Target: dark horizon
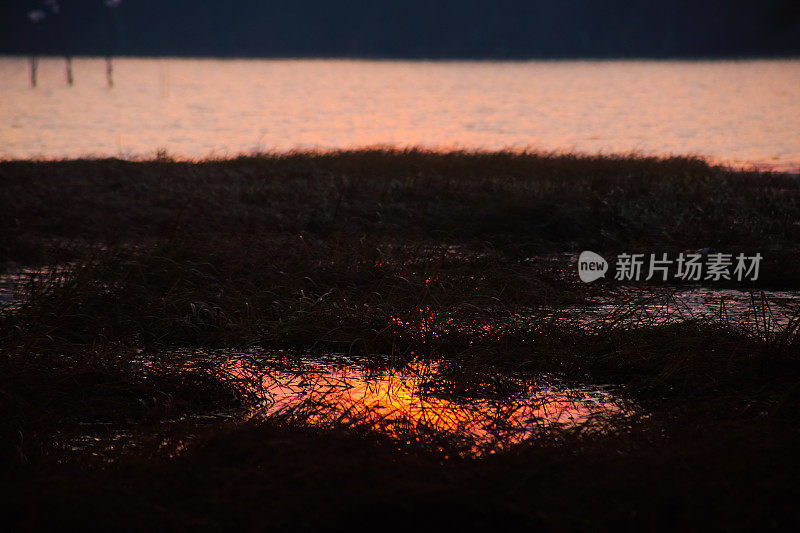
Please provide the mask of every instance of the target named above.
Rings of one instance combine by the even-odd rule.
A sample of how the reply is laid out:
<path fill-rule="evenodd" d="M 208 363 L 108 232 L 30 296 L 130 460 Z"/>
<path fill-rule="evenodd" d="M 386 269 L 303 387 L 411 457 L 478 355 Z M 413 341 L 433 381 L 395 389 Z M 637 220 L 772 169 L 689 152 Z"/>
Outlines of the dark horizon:
<path fill-rule="evenodd" d="M 570 7 L 537 1 L 502 0 L 494 3 L 446 0 L 431 6 L 420 0 L 334 3 L 321 0 L 280 1 L 267 4 L 253 0 L 221 3 L 178 0 L 166 4 L 153 0 L 128 0 L 111 9 L 100 0 L 85 2 L 61 0 L 57 14 L 41 0 L 0 6 L 0 54 L 85 55 L 272 58 L 501 59 L 721 58 L 784 57 L 800 56 L 800 5 L 790 0 L 768 0 L 764 2 L 719 0 L 656 2 L 644 0 L 612 0 L 599 5 L 591 0 L 575 0 Z M 39 9 L 46 17 L 34 25 L 28 18 L 28 12 Z"/>

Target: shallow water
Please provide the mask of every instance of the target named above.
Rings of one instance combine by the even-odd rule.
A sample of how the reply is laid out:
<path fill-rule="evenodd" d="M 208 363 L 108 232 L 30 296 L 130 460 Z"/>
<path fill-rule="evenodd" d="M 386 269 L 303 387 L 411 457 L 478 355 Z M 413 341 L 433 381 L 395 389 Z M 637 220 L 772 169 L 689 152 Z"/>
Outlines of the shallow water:
<path fill-rule="evenodd" d="M 216 351 L 178 351 L 162 355 L 168 360 L 178 359 L 185 373 L 212 371 L 216 378 L 237 386 L 252 400 L 242 409 L 206 410 L 184 414 L 178 419 L 164 421 L 155 430 L 164 438 L 160 445 L 170 449 L 171 456 L 181 453 L 199 429 L 213 427 L 221 422 L 261 421 L 267 419 L 323 429 L 337 428 L 373 431 L 391 438 L 399 446 L 420 442 L 439 447 L 440 451 L 465 457 L 476 457 L 501 451 L 555 428 L 594 434 L 617 427 L 638 413 L 636 405 L 616 394 L 614 386 L 567 384 L 551 376 L 516 373 L 491 372 L 482 379 L 471 377 L 469 391 L 460 390 L 451 380 L 452 375 L 437 362 L 419 360 L 396 367 L 380 356 L 365 358 L 332 354 L 323 356 L 291 355 L 284 352 L 253 349 L 244 352 Z M 126 450 L 137 448 L 142 435 L 135 427 L 105 422 L 88 421 L 81 424 L 83 432 L 66 443 L 72 451 L 90 454 L 111 462 Z M 151 368 L 159 364 L 144 356 L 138 363 Z M 184 428 L 177 432 L 170 429 L 180 425 Z"/>
<path fill-rule="evenodd" d="M 564 384 L 553 377 L 494 373 L 489 377 L 471 377 L 462 383 L 434 362 L 417 361 L 397 368 L 389 366 L 380 367 L 349 357 L 305 357 L 275 360 L 272 356 L 256 352 L 249 354 L 228 354 L 222 359 L 216 356 L 221 377 L 243 383 L 248 392 L 261 398 L 250 411 L 249 417 L 285 417 L 309 425 L 323 427 L 356 425 L 373 429 L 401 440 L 419 438 L 423 435 L 440 434 L 468 442 L 473 452 L 501 448 L 521 442 L 545 428 L 579 428 L 589 431 L 599 431 L 633 412 L 631 404 L 616 396 L 610 386 L 580 386 Z"/>
<path fill-rule="evenodd" d="M 29 295 L 34 282 L 50 275 L 51 269 L 46 268 L 24 268 L 0 275 L 0 311 L 10 312 L 17 309 L 25 302 Z"/>
<path fill-rule="evenodd" d="M 800 316 L 800 291 L 747 291 L 731 289 L 719 289 L 704 287 L 683 287 L 667 288 L 653 291 L 623 287 L 608 295 L 566 310 L 565 315 L 574 314 L 589 328 L 613 326 L 618 327 L 674 323 L 689 320 L 706 320 L 722 322 L 757 331 L 765 332 L 783 329 Z"/>
<path fill-rule="evenodd" d="M 27 267 L 14 269 L 0 275 L 0 312 L 10 313 L 20 308 L 23 303 L 27 301 L 33 291 L 47 287 L 53 287 L 63 283 L 72 270 L 72 264 L 37 267 Z"/>
<path fill-rule="evenodd" d="M 702 287 L 643 287 L 611 286 L 603 296 L 590 296 L 578 302 L 556 306 L 544 305 L 536 307 L 512 309 L 499 309 L 482 317 L 470 318 L 422 307 L 414 317 L 393 317 L 391 326 L 398 335 L 430 340 L 453 333 L 464 334 L 472 338 L 470 344 L 480 339 L 498 338 L 508 333 L 526 332 L 530 335 L 537 335 L 541 327 L 545 332 L 555 327 L 567 330 L 590 332 L 614 330 L 627 330 L 692 321 L 720 324 L 742 329 L 747 333 L 767 338 L 785 331 L 800 320 L 800 291 L 748 291 Z"/>
<path fill-rule="evenodd" d="M 0 275 L 0 310 L 11 310 L 15 309 L 24 301 L 25 297 L 24 286 L 27 273 L 13 273 L 15 274 Z"/>
<path fill-rule="evenodd" d="M 115 87 L 107 88 L 103 59 L 75 59 L 75 85 L 67 88 L 60 58 L 42 59 L 37 90 L 29 87 L 27 58 L 0 58 L 0 158 L 104 156 L 151 157 L 160 149 L 183 159 L 302 148 L 347 148 L 376 145 L 493 149 L 505 148 L 592 153 L 696 154 L 734 166 L 748 165 L 800 172 L 800 60 L 724 61 L 569 61 L 473 62 L 281 60 L 115 59 L 114 64 Z"/>

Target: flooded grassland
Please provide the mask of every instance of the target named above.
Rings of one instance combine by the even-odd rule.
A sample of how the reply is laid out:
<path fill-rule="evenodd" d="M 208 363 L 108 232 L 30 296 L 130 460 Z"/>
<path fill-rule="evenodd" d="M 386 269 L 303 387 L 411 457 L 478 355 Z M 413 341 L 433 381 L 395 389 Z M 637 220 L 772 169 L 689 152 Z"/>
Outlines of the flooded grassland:
<path fill-rule="evenodd" d="M 649 527 L 792 527 L 800 518 L 795 511 L 800 377 L 800 181 L 788 175 L 727 170 L 695 159 L 591 158 L 529 154 L 362 151 L 258 157 L 198 163 L 159 161 L 133 163 L 116 160 L 0 163 L 0 217 L 0 389 L 2 396 L 3 511 L 16 527 L 81 526 L 245 528 L 341 529 L 357 519 L 377 523 L 387 515 L 451 526 Z M 575 269 L 583 249 L 611 258 L 623 254 L 762 254 L 759 278 L 659 282 L 606 278 L 583 284 Z"/>

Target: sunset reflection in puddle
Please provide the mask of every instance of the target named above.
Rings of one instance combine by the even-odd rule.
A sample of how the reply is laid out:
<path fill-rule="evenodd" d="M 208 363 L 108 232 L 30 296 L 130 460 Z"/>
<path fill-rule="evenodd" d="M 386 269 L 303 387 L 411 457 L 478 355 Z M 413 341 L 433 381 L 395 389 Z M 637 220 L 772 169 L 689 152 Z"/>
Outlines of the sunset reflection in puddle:
<path fill-rule="evenodd" d="M 470 380 L 467 389 L 446 376 L 437 364 L 418 361 L 397 370 L 385 369 L 374 370 L 350 360 L 329 358 L 296 361 L 289 367 L 277 368 L 256 358 L 228 359 L 224 372 L 228 378 L 239 380 L 260 399 L 251 416 L 255 418 L 284 417 L 315 427 L 357 426 L 375 430 L 401 440 L 435 434 L 444 435 L 470 443 L 474 453 L 502 448 L 524 441 L 539 431 L 550 428 L 572 428 L 590 431 L 600 431 L 631 413 L 631 406 L 613 395 L 608 387 L 568 387 L 552 379 L 534 379 L 517 375 Z"/>

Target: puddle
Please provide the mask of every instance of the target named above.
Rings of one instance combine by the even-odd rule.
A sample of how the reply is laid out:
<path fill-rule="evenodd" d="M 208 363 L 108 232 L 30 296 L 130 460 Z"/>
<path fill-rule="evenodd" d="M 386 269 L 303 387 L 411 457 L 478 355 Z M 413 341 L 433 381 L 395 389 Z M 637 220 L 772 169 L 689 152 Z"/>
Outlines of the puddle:
<path fill-rule="evenodd" d="M 259 401 L 246 416 L 251 418 L 283 416 L 310 426 L 325 427 L 356 425 L 376 430 L 402 441 L 438 434 L 465 442 L 473 453 L 504 448 L 523 441 L 545 428 L 574 428 L 587 431 L 600 431 L 632 413 L 632 406 L 615 395 L 611 387 L 603 386 L 584 387 L 568 386 L 552 378 L 517 375 L 471 380 L 470 391 L 464 390 L 434 363 L 416 362 L 395 370 L 388 368 L 376 369 L 343 357 L 293 359 L 290 365 L 256 355 L 223 358 L 220 375 L 239 381 Z"/>
<path fill-rule="evenodd" d="M 24 269 L 11 273 L 0 275 L 0 311 L 17 309 L 27 298 L 30 293 L 30 284 L 32 279 L 43 274 L 43 271 L 35 269 Z"/>
<path fill-rule="evenodd" d="M 28 299 L 37 284 L 48 283 L 62 283 L 69 272 L 69 265 L 65 266 L 50 266 L 38 268 L 27 268 L 19 269 L 0 275 L 0 312 L 8 312 L 16 310 Z"/>
<path fill-rule="evenodd" d="M 753 327 L 758 331 L 768 331 L 775 328 L 784 328 L 800 314 L 800 291 L 743 291 L 731 289 L 713 289 L 702 287 L 688 288 L 669 288 L 662 291 L 647 292 L 643 291 L 631 292 L 624 290 L 620 293 L 595 299 L 592 305 L 584 305 L 566 309 L 566 314 L 577 316 L 582 324 L 588 327 L 615 325 L 623 327 L 671 323 L 689 320 L 712 320 L 725 322 L 744 327 Z"/>
<path fill-rule="evenodd" d="M 400 446 L 414 441 L 437 445 L 453 454 L 477 457 L 507 449 L 549 429 L 559 428 L 595 434 L 618 426 L 635 413 L 635 405 L 617 395 L 613 386 L 582 386 L 568 385 L 552 377 L 517 374 L 486 373 L 461 382 L 437 363 L 418 361 L 394 369 L 384 361 L 338 356 L 314 357 L 291 357 L 284 353 L 254 350 L 244 353 L 198 351 L 175 352 L 183 362 L 178 366 L 188 372 L 210 370 L 220 379 L 234 382 L 251 400 L 247 407 L 237 411 L 227 410 L 184 413 L 179 419 L 163 421 L 164 435 L 170 426 L 189 424 L 193 427 L 210 427 L 222 421 L 253 421 L 276 419 L 321 429 L 350 428 L 375 431 L 394 439 Z M 111 461 L 124 450 L 136 448 L 139 436 L 132 428 L 109 423 L 87 422 L 82 424 L 85 432 L 67 444 L 73 452 L 90 454 Z M 178 454 L 186 445 L 180 440 L 171 454 Z M 153 361 L 144 358 L 139 361 L 145 367 L 156 366 Z M 174 444 L 167 439 L 160 445 L 169 447 Z"/>
<path fill-rule="evenodd" d="M 800 317 L 800 291 L 742 291 L 729 289 L 689 288 L 672 287 L 660 289 L 615 289 L 604 296 L 588 298 L 582 302 L 556 307 L 547 307 L 507 310 L 499 309 L 493 318 L 467 317 L 421 307 L 414 316 L 392 317 L 389 325 L 397 334 L 420 340 L 432 340 L 452 333 L 472 336 L 472 340 L 499 337 L 509 332 L 528 330 L 542 324 L 572 328 L 593 332 L 609 328 L 628 329 L 677 323 L 689 320 L 716 322 L 735 326 L 766 337 L 789 326 Z"/>

